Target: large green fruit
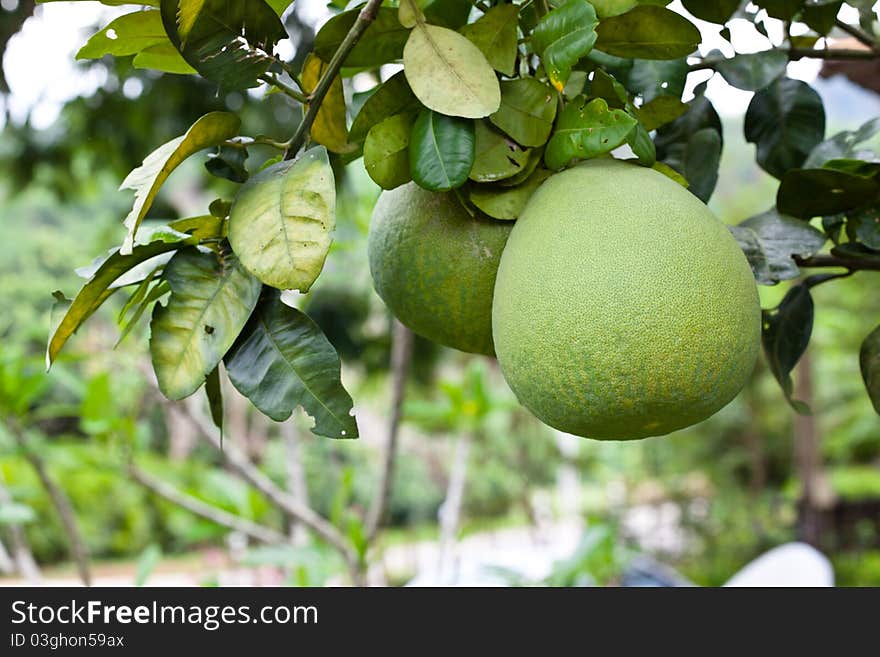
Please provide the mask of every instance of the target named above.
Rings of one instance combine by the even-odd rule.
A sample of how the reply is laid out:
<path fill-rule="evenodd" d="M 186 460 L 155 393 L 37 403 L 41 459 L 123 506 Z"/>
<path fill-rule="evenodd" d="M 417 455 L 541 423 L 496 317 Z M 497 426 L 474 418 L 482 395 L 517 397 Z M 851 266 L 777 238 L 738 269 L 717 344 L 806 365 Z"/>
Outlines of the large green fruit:
<path fill-rule="evenodd" d="M 701 421 L 725 406 L 742 388 L 753 369 L 760 343 L 761 317 L 756 285 L 747 261 L 724 225 L 695 197 L 673 181 L 654 170 L 610 159 L 596 160 L 552 176 L 538 189 L 515 225 L 502 257 L 495 288 L 493 316 L 494 342 L 502 372 L 522 404 L 544 422 L 562 431 L 598 439 L 631 439 L 664 434 Z"/>
<path fill-rule="evenodd" d="M 431 193 L 412 183 L 381 193 L 373 213 L 368 240 L 369 262 L 375 289 L 395 316 L 418 335 L 462 351 L 494 355 L 491 322 L 492 297 L 499 260 L 512 226 L 510 222 L 497 221 L 483 216 L 471 217 L 452 194 Z"/>

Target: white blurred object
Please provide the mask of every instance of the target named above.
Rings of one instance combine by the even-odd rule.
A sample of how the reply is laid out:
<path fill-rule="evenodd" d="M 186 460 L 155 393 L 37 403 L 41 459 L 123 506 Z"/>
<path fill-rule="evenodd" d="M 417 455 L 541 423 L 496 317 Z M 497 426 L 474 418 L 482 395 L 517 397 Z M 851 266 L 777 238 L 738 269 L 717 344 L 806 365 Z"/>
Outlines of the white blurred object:
<path fill-rule="evenodd" d="M 723 585 L 727 587 L 829 587 L 834 586 L 834 576 L 830 561 L 820 552 L 808 544 L 796 542 L 781 545 L 765 553 L 747 565 Z"/>

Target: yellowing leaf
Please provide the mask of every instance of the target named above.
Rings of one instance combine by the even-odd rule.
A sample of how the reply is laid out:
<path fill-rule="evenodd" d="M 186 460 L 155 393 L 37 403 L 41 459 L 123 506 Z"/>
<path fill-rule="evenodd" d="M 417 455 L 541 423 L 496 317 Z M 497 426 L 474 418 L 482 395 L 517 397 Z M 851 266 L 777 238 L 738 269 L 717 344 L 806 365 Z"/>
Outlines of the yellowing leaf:
<path fill-rule="evenodd" d="M 226 112 L 212 112 L 205 115 L 195 122 L 185 134 L 172 140 L 161 146 L 146 157 L 142 165 L 133 170 L 121 184 L 120 189 L 130 189 L 135 191 L 135 202 L 124 223 L 129 230 L 119 254 L 127 255 L 132 252 L 136 232 L 163 183 L 177 166 L 191 155 L 205 148 L 216 145 L 237 135 L 240 125 L 240 120 L 237 115 Z"/>
<path fill-rule="evenodd" d="M 341 77 L 337 76 L 333 81 L 328 92 L 324 98 L 311 128 L 310 133 L 313 140 L 335 153 L 346 153 L 354 151 L 357 146 L 348 142 L 348 132 L 346 126 L 346 110 Z M 329 65 L 313 54 L 309 54 L 305 62 L 301 75 L 301 80 L 306 93 L 312 93 Z"/>
<path fill-rule="evenodd" d="M 494 71 L 480 50 L 465 37 L 447 28 L 418 23 L 412 31 L 404 49 L 403 59 L 405 75 L 415 96 L 428 108 L 445 115 L 469 118 L 483 118 L 499 109 L 501 97 L 499 83 Z"/>

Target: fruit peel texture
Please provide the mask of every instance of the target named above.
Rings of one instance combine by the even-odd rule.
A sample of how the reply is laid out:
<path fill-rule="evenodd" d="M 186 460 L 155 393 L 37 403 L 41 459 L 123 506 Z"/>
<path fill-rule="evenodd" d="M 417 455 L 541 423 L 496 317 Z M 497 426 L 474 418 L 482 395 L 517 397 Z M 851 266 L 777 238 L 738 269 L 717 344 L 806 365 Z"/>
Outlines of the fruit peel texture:
<path fill-rule="evenodd" d="M 722 408 L 736 396 L 752 372 L 760 346 L 761 318 L 757 288 L 747 261 L 728 230 L 697 198 L 657 171 L 610 159 L 594 160 L 552 176 L 536 192 L 515 225 L 504 252 L 497 277 L 493 309 L 494 344 L 503 375 L 521 403 L 545 423 L 562 431 L 596 439 L 633 439 L 665 434 L 701 421 Z"/>

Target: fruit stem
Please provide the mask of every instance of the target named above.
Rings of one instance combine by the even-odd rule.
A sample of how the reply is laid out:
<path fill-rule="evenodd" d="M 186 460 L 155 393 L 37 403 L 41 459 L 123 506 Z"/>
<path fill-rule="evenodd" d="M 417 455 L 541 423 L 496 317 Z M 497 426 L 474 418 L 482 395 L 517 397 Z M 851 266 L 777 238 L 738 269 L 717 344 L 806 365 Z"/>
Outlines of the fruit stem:
<path fill-rule="evenodd" d="M 375 18 L 382 0 L 369 0 L 359 14 L 355 22 L 334 54 L 327 68 L 314 90 L 307 99 L 308 103 L 308 108 L 304 117 L 297 129 L 284 156 L 285 160 L 293 159 L 302 147 L 324 99 L 348 55 L 358 42 Z"/>

